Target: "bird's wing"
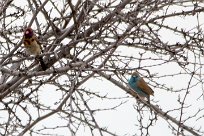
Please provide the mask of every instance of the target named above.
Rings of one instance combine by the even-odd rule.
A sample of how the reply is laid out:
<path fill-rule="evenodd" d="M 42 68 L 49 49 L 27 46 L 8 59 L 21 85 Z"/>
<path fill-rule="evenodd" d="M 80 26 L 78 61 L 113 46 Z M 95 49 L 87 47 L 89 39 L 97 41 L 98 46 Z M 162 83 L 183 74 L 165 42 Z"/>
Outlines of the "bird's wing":
<path fill-rule="evenodd" d="M 33 35 L 33 39 L 37 41 L 36 42 L 40 45 L 42 44 L 40 43 L 39 40 L 36 35 Z"/>
<path fill-rule="evenodd" d="M 36 35 L 34 33 L 33 37 L 34 41 L 35 39 L 36 41 L 39 45 L 41 44 L 38 39 Z"/>
<path fill-rule="evenodd" d="M 149 95 L 153 95 L 154 93 L 154 92 L 147 84 L 144 80 L 143 78 L 140 78 L 137 83 L 138 87 L 142 89 L 145 93 Z"/>
<path fill-rule="evenodd" d="M 43 53 L 43 50 L 40 42 L 39 41 L 39 40 L 35 34 L 34 34 L 32 38 L 36 41 L 40 48 L 41 49 L 41 53 Z"/>

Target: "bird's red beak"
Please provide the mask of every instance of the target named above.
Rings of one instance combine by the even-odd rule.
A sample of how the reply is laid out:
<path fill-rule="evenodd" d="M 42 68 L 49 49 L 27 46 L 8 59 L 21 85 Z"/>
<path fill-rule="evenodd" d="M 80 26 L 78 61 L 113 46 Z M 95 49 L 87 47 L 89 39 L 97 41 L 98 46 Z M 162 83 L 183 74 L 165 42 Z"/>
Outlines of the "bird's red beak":
<path fill-rule="evenodd" d="M 29 34 L 29 31 L 26 31 L 25 34 Z"/>

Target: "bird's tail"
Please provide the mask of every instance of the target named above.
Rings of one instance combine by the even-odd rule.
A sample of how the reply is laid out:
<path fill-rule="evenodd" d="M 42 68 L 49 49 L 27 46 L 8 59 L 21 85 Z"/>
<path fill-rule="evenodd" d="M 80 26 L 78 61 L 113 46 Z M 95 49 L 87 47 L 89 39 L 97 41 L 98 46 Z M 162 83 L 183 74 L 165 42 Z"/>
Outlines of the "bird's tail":
<path fill-rule="evenodd" d="M 150 96 L 148 94 L 147 99 L 148 104 L 150 104 Z"/>
<path fill-rule="evenodd" d="M 47 68 L 47 67 L 43 60 L 42 56 L 40 56 L 39 59 L 40 64 L 43 71 L 44 69 L 44 72 Z"/>
<path fill-rule="evenodd" d="M 149 105 L 150 107 L 151 105 L 150 100 L 150 96 L 147 97 L 147 102 Z M 151 108 L 149 108 L 152 115 L 152 113 L 153 113 Z"/>

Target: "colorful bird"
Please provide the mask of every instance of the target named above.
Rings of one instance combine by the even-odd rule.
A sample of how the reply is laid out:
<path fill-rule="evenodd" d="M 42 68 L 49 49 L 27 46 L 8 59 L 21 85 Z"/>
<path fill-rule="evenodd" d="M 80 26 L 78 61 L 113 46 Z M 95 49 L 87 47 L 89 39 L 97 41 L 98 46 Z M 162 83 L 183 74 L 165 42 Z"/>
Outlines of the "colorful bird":
<path fill-rule="evenodd" d="M 47 68 L 47 67 L 44 62 L 42 56 L 39 56 L 42 51 L 41 45 L 40 44 L 36 36 L 31 28 L 27 28 L 24 33 L 24 45 L 27 50 L 27 52 L 31 55 L 36 55 L 37 61 L 38 59 L 43 70 L 46 70 Z"/>
<path fill-rule="evenodd" d="M 134 72 L 128 82 L 128 83 L 130 86 L 142 99 L 147 98 L 149 103 L 150 100 L 150 95 L 153 95 L 154 93 L 154 92 L 147 84 L 142 77 L 140 77 L 137 71 L 135 72 Z"/>

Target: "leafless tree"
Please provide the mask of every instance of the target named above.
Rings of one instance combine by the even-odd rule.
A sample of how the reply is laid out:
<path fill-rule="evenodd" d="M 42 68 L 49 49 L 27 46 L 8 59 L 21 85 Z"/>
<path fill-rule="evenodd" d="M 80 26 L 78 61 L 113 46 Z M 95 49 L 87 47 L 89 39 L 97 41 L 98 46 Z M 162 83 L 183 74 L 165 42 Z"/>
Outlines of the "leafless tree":
<path fill-rule="evenodd" d="M 0 133 L 7 136 L 16 135 L 61 135 L 65 134 L 70 135 L 80 135 L 80 132 L 86 131 L 87 135 L 126 135 L 101 124 L 97 117 L 98 113 L 104 113 L 103 119 L 107 118 L 105 113 L 116 110 L 124 105 L 127 105 L 136 112 L 134 126 L 136 131 L 127 135 L 151 135 L 151 130 L 158 125 L 159 120 L 163 120 L 174 135 L 204 135 L 204 130 L 202 126 L 204 113 L 203 98 L 203 61 L 204 50 L 203 29 L 204 5 L 202 1 L 196 0 L 108 0 L 78 0 L 74 1 L 68 0 L 5 0 L 0 2 L 0 22 L 1 26 L 0 31 L 0 69 L 1 73 L 0 82 Z M 43 71 L 35 57 L 27 55 L 23 46 L 23 33 L 26 27 L 32 27 L 43 47 L 43 52 L 41 55 L 48 69 Z M 137 70 L 155 92 L 155 96 L 151 98 L 150 104 L 140 98 L 127 84 L 128 79 L 131 73 Z M 123 94 L 119 96 L 110 96 L 108 92 L 114 90 L 111 86 L 106 95 L 99 91 L 108 84 L 119 89 L 113 91 Z M 165 98 L 167 105 L 158 96 L 160 93 L 173 95 Z M 123 118 L 129 120 L 127 111 Z M 104 84 L 96 84 L 97 80 Z M 99 86 L 98 90 L 91 86 Z M 132 99 L 133 103 L 126 104 Z M 108 100 L 109 104 L 105 106 L 104 105 Z M 175 81 L 173 85 L 169 81 Z M 65 132 L 60 134 L 58 130 Z"/>

